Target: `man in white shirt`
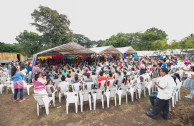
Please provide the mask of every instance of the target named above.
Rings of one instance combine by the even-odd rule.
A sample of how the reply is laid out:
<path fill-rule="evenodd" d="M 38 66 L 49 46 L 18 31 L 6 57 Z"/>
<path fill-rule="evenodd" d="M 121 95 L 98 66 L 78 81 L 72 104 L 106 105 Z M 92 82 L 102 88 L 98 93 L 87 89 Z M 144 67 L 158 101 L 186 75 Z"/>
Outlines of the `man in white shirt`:
<path fill-rule="evenodd" d="M 169 101 L 171 98 L 173 91 L 174 90 L 176 89 L 176 85 L 173 78 L 169 75 L 168 74 L 168 69 L 166 68 L 161 68 L 160 75 L 163 77 L 161 77 L 159 82 L 154 82 L 155 84 L 158 88 L 158 94 L 156 100 L 154 101 L 154 105 L 152 111 L 153 112 L 146 112 L 146 115 L 152 118 L 152 119 L 156 119 L 158 114 L 161 112 L 159 111 L 163 111 L 163 113 L 162 117 L 166 120 L 168 120 L 169 106 Z"/>

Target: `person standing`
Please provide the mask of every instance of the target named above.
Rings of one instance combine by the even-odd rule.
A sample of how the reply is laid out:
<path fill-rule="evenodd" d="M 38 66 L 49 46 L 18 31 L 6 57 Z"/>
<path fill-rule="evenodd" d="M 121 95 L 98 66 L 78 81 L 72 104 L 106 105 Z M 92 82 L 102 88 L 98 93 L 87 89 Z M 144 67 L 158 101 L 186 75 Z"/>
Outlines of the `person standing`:
<path fill-rule="evenodd" d="M 155 99 L 153 107 L 151 112 L 146 112 L 146 115 L 153 119 L 156 119 L 158 114 L 161 112 L 159 111 L 163 111 L 163 113 L 162 117 L 166 120 L 168 120 L 169 106 L 169 99 L 170 101 L 174 88 L 175 90 L 176 85 L 173 78 L 169 75 L 168 74 L 168 69 L 166 68 L 161 68 L 160 75 L 163 77 L 161 77 L 159 82 L 154 82 L 157 87 L 158 87 L 158 91 L 157 98 Z"/>
<path fill-rule="evenodd" d="M 14 100 L 12 101 L 16 102 L 14 101 L 19 100 L 19 98 L 17 98 L 18 90 L 20 90 L 20 103 L 21 102 L 25 100 L 25 98 L 23 98 L 23 87 L 24 89 L 23 78 L 24 76 L 21 72 L 17 71 L 17 69 L 14 65 L 11 70 L 11 80 L 13 81 L 14 89 Z"/>
<path fill-rule="evenodd" d="M 194 94 L 194 66 L 191 66 L 190 69 L 191 73 L 191 77 L 187 77 L 187 78 L 184 82 L 183 87 L 189 88 L 190 90 L 190 94 L 189 94 L 186 96 L 184 97 L 188 98 L 192 99 L 192 98 Z"/>

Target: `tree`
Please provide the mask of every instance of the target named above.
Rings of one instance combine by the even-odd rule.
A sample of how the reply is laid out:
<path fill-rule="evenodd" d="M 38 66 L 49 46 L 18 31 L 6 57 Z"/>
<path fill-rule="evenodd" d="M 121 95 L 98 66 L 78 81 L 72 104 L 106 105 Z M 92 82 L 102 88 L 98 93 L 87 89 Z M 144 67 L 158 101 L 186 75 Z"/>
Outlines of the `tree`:
<path fill-rule="evenodd" d="M 21 49 L 26 55 L 30 57 L 32 55 L 40 51 L 42 47 L 41 38 L 42 40 L 41 36 L 36 33 L 32 32 L 28 32 L 26 29 L 25 31 L 19 34 L 16 38 L 16 39 L 19 43 L 21 47 Z"/>
<path fill-rule="evenodd" d="M 20 44 L 14 44 L 16 43 L 12 44 L 6 44 L 2 42 L 0 42 L 0 52 L 19 52 L 17 53 L 21 52 L 20 47 L 18 45 Z"/>
<path fill-rule="evenodd" d="M 115 47 L 121 47 L 130 46 L 132 41 L 132 39 L 131 34 L 127 33 L 117 33 L 119 34 L 115 35 L 112 36 L 104 42 L 104 45 L 109 46 L 107 45 L 111 45 Z"/>
<path fill-rule="evenodd" d="M 96 47 L 102 47 L 104 45 L 105 41 L 106 40 L 99 40 L 97 41 L 93 41 L 94 45 L 96 45 Z"/>
<path fill-rule="evenodd" d="M 154 41 L 152 45 L 155 51 L 156 50 L 163 50 L 168 49 L 168 45 L 166 40 L 157 40 L 155 41 Z"/>
<path fill-rule="evenodd" d="M 167 40 L 167 33 L 166 35 L 165 31 L 162 30 L 154 27 L 149 29 L 148 29 L 144 32 L 142 37 L 142 41 L 146 43 L 143 45 L 145 45 L 144 49 L 149 50 L 153 50 L 152 45 L 153 42 L 157 40 Z"/>
<path fill-rule="evenodd" d="M 83 46 L 87 48 L 93 47 L 92 46 L 94 43 L 88 38 L 83 35 L 79 34 L 74 34 L 74 41 Z"/>
<path fill-rule="evenodd" d="M 70 22 L 67 17 L 67 16 L 63 14 L 59 14 L 56 10 L 53 10 L 47 7 L 41 6 L 39 6 L 39 9 L 35 9 L 33 13 L 31 15 L 34 20 L 34 23 L 30 23 L 34 26 L 35 26 L 38 31 L 42 34 L 43 42 L 43 43 L 46 48 L 50 48 L 56 46 L 67 43 L 71 41 L 72 41 L 73 37 L 71 30 L 69 29 L 70 23 Z"/>
<path fill-rule="evenodd" d="M 150 32 L 151 32 L 155 33 L 157 37 L 153 38 L 156 40 L 162 40 L 167 39 L 167 35 L 168 36 L 165 31 L 162 30 L 154 27 L 151 28 L 146 30 L 145 33 Z"/>
<path fill-rule="evenodd" d="M 169 46 L 170 49 L 180 49 L 180 42 L 176 42 L 174 39 Z"/>

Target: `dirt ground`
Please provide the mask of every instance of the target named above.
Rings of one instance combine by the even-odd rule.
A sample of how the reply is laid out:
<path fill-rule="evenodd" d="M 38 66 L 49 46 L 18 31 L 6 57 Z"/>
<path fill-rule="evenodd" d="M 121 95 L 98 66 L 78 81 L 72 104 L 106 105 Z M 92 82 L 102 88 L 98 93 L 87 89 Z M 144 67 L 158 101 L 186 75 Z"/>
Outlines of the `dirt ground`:
<path fill-rule="evenodd" d="M 87 126 L 91 125 L 98 126 L 116 126 L 118 125 L 123 126 L 127 125 L 132 126 L 132 125 L 153 126 L 151 125 L 158 126 L 194 126 L 194 99 L 186 99 L 184 96 L 189 93 L 189 89 L 181 88 L 181 95 L 182 95 L 181 99 L 175 106 L 172 110 L 169 115 L 169 120 L 165 121 L 159 114 L 158 119 L 154 120 L 146 116 L 145 112 L 149 111 L 151 105 L 148 98 L 148 95 L 139 99 L 135 99 L 135 101 L 131 103 L 131 99 L 129 96 L 129 102 L 127 105 L 125 102 L 125 98 L 122 99 L 122 105 L 114 106 L 114 101 L 111 101 L 110 108 L 106 108 L 106 100 L 105 103 L 105 107 L 103 110 L 100 102 L 97 102 L 97 109 L 90 112 L 88 102 L 84 103 L 84 110 L 81 114 L 79 105 L 79 109 L 78 114 L 75 114 L 75 108 L 74 104 L 70 104 L 69 110 L 69 114 L 67 116 L 65 109 L 65 99 L 64 96 L 61 103 L 58 102 L 58 97 L 56 100 L 56 106 L 54 109 L 51 105 L 50 110 L 50 114 L 47 116 L 44 109 L 40 110 L 40 115 L 41 116 L 37 117 L 36 108 L 36 102 L 32 95 L 28 96 L 25 90 L 24 95 L 27 100 L 21 103 L 17 102 L 12 102 L 13 94 L 10 93 L 5 95 L 5 91 L 0 97 L 0 126 L 20 125 L 25 126 L 29 125 L 31 126 L 35 126 L 39 125 L 44 126 L 46 125 L 51 126 L 55 125 L 56 126 Z M 31 90 L 31 94 L 34 92 Z"/>

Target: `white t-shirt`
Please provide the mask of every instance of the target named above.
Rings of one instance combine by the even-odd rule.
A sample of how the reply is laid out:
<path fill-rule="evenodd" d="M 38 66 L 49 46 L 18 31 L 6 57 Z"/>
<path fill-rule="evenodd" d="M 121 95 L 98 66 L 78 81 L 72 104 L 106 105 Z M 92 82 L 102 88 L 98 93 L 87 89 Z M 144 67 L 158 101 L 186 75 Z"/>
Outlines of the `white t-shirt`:
<path fill-rule="evenodd" d="M 159 99 L 166 100 L 170 99 L 172 95 L 173 91 L 176 86 L 176 83 L 175 83 L 173 78 L 169 75 L 166 75 L 160 78 L 159 86 L 163 88 L 163 89 L 158 88 L 158 95 L 157 96 Z"/>
<path fill-rule="evenodd" d="M 145 69 L 145 65 L 143 64 L 141 64 L 140 67 L 141 69 Z"/>
<path fill-rule="evenodd" d="M 186 66 L 186 64 L 183 68 L 183 69 L 188 71 L 185 71 L 185 74 L 189 74 L 191 72 L 187 70 L 191 69 L 190 68 L 190 65 Z"/>
<path fill-rule="evenodd" d="M 69 83 L 65 81 L 63 81 L 59 83 L 58 87 L 60 87 L 62 85 L 69 85 Z"/>

